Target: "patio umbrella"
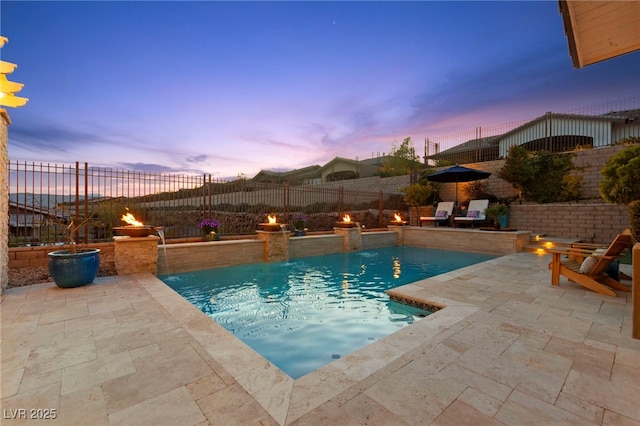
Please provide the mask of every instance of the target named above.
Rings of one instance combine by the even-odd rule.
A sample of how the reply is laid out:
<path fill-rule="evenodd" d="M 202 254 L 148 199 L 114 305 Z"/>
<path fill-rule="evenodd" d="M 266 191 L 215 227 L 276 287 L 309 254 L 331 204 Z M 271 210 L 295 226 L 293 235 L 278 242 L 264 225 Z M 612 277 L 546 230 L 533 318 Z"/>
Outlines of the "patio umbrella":
<path fill-rule="evenodd" d="M 456 182 L 456 206 L 458 201 L 457 196 L 457 186 L 458 182 L 467 182 L 484 179 L 488 178 L 492 173 L 474 169 L 473 169 L 458 165 L 456 165 L 451 167 L 431 174 L 427 176 L 427 180 L 435 182 L 448 183 Z"/>

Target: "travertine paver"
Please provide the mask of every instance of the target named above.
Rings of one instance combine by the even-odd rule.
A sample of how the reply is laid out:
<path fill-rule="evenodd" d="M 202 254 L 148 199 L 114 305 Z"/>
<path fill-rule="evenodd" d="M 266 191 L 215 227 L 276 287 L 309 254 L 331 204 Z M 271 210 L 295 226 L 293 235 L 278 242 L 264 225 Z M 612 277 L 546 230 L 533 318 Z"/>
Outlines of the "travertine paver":
<path fill-rule="evenodd" d="M 50 283 L 6 290 L 0 305 L 1 327 L 1 424 L 6 425 L 29 424 L 94 425 L 244 425 L 251 424 L 274 425 L 475 425 L 520 424 L 640 425 L 640 341 L 631 338 L 630 293 L 617 298 L 598 295 L 563 279 L 559 288 L 550 286 L 549 257 L 526 253 L 506 256 L 396 289 L 404 297 L 423 298 L 446 308 L 298 380 L 291 379 L 149 274 L 99 278 L 93 285 L 75 289 L 59 289 Z M 47 415 L 56 419 L 35 419 Z"/>

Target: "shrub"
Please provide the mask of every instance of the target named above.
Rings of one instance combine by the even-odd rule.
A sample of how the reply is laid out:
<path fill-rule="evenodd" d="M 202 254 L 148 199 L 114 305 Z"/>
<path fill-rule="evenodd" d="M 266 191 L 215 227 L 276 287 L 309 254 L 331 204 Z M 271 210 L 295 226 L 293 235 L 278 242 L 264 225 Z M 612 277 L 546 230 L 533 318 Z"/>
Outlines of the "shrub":
<path fill-rule="evenodd" d="M 631 202 L 628 206 L 629 222 L 631 227 L 632 235 L 635 241 L 636 242 L 640 242 L 640 200 L 636 200 Z"/>
<path fill-rule="evenodd" d="M 568 173 L 577 168 L 573 164 L 574 154 L 553 154 L 546 151 L 529 152 L 522 146 L 512 146 L 505 160 L 505 164 L 498 173 L 498 177 L 510 183 L 521 192 L 522 196 L 528 200 L 543 203 L 548 203 L 579 200 L 581 194 L 582 178 L 578 176 L 572 176 Z"/>
<path fill-rule="evenodd" d="M 640 145 L 636 145 L 620 151 L 608 160 L 601 172 L 603 178 L 600 184 L 600 194 L 608 203 L 628 204 L 633 201 L 640 200 Z"/>
<path fill-rule="evenodd" d="M 432 194 L 433 190 L 430 184 L 425 185 L 417 183 L 401 189 L 401 192 L 405 193 L 404 200 L 409 206 L 416 206 L 425 205 L 429 199 Z"/>

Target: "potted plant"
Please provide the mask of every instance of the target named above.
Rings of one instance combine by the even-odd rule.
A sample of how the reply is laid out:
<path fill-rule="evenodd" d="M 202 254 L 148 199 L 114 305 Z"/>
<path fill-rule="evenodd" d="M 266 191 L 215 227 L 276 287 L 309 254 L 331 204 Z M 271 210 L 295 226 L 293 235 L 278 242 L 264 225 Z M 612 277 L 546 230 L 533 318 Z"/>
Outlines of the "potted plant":
<path fill-rule="evenodd" d="M 48 253 L 49 261 L 49 271 L 52 278 L 58 287 L 63 288 L 74 288 L 90 284 L 94 281 L 99 269 L 100 259 L 99 255 L 100 250 L 96 248 L 86 248 L 78 249 L 74 240 L 74 236 L 80 228 L 87 224 L 92 219 L 92 215 L 84 219 L 70 217 L 67 224 L 62 223 L 62 219 L 57 221 L 62 225 L 63 235 L 63 240 L 67 242 L 68 248 L 52 251 Z"/>
<path fill-rule="evenodd" d="M 306 235 L 307 217 L 303 214 L 297 214 L 293 216 L 292 221 L 292 226 L 294 230 L 294 235 L 297 236 L 302 236 Z"/>
<path fill-rule="evenodd" d="M 497 229 L 506 228 L 508 225 L 508 221 L 509 207 L 505 204 L 501 203 L 497 203 L 485 209 L 485 215 L 490 218 L 494 220 L 494 227 Z"/>
<path fill-rule="evenodd" d="M 218 241 L 220 238 L 219 233 L 219 229 L 220 223 L 217 219 L 206 218 L 200 222 L 199 227 L 201 230 L 204 241 Z"/>

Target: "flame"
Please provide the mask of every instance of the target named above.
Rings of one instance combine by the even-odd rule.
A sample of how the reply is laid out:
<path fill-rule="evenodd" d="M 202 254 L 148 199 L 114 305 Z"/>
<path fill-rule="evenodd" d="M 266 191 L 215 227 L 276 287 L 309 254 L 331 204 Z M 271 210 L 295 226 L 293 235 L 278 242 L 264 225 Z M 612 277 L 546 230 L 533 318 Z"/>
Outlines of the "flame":
<path fill-rule="evenodd" d="M 351 221 L 351 219 L 350 215 L 346 214 L 343 217 L 343 222 L 348 223 L 352 222 Z"/>
<path fill-rule="evenodd" d="M 402 222 L 402 216 L 401 218 L 400 214 L 396 213 L 394 215 L 394 220 L 397 222 Z"/>
<path fill-rule="evenodd" d="M 547 242 L 544 244 L 547 249 L 553 248 L 554 246 L 552 242 Z"/>
<path fill-rule="evenodd" d="M 121 220 L 133 226 L 141 227 L 145 227 L 145 225 L 137 220 L 136 219 L 134 215 L 130 213 L 127 213 L 122 215 Z"/>
<path fill-rule="evenodd" d="M 277 220 L 275 216 L 269 215 L 268 214 L 267 220 L 268 218 L 268 223 L 271 224 L 276 224 L 277 222 Z"/>

